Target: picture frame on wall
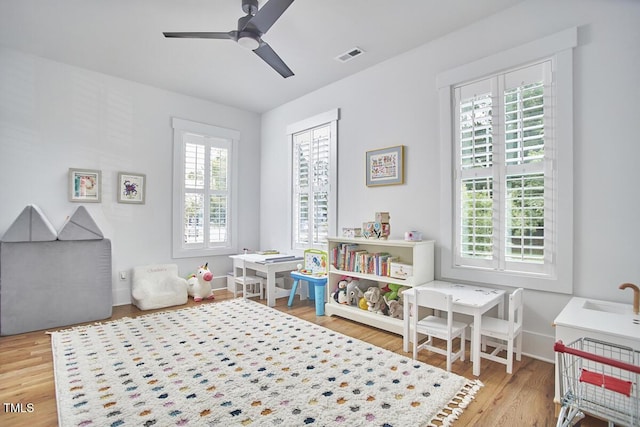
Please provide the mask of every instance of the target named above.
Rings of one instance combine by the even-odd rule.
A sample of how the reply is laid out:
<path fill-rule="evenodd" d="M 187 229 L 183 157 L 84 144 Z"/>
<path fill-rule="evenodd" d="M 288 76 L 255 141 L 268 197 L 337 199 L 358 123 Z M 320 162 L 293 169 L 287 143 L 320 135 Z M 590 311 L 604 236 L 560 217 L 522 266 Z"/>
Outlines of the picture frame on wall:
<path fill-rule="evenodd" d="M 118 184 L 117 201 L 120 203 L 141 204 L 145 204 L 146 188 L 146 175 L 141 173 L 119 172 L 118 175 Z"/>
<path fill-rule="evenodd" d="M 87 169 L 69 168 L 68 176 L 69 196 L 69 200 L 72 202 L 91 203 L 97 203 L 101 202 L 101 193 L 102 187 L 101 174 L 100 170 Z"/>
<path fill-rule="evenodd" d="M 366 153 L 366 186 L 396 185 L 404 183 L 404 145 L 399 145 L 386 148 L 368 151 Z"/>

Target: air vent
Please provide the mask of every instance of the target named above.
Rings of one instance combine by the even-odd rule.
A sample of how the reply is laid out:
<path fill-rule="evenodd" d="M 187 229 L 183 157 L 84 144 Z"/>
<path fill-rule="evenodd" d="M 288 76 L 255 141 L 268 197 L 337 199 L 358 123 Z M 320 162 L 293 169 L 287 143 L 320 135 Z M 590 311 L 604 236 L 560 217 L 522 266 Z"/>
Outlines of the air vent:
<path fill-rule="evenodd" d="M 347 62 L 364 53 L 364 51 L 358 47 L 354 47 L 346 52 L 334 58 L 340 62 Z"/>

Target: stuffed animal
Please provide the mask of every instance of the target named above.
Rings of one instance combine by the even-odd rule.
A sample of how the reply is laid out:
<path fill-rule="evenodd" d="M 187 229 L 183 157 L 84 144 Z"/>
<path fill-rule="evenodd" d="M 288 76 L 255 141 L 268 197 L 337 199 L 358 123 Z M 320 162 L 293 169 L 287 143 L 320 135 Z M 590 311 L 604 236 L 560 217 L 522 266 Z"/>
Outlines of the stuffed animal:
<path fill-rule="evenodd" d="M 396 318 L 402 320 L 403 318 L 403 307 L 401 303 L 397 300 L 388 300 L 384 295 L 383 298 L 388 307 L 388 315 L 393 318 Z"/>
<path fill-rule="evenodd" d="M 368 311 L 378 314 L 384 314 L 386 306 L 382 297 L 381 291 L 379 287 L 375 286 L 376 287 L 370 287 L 364 294 L 368 307 Z"/>
<path fill-rule="evenodd" d="M 341 279 L 338 283 L 337 287 L 333 294 L 333 297 L 335 301 L 341 304 L 348 304 L 347 289 L 347 280 L 343 280 Z"/>
<path fill-rule="evenodd" d="M 363 295 L 359 300 L 358 305 L 359 308 L 363 310 L 368 310 L 368 304 L 366 299 Z"/>
<path fill-rule="evenodd" d="M 354 306 L 358 306 L 360 302 L 361 299 L 363 299 L 364 295 L 363 291 L 359 288 L 358 287 L 354 287 L 349 291 L 348 289 L 347 296 L 347 301 L 348 305 Z"/>
<path fill-rule="evenodd" d="M 396 300 L 399 298 L 400 294 L 403 290 L 408 289 L 408 288 L 401 285 L 395 284 L 387 284 L 386 287 L 388 291 L 384 293 L 386 300 Z"/>
<path fill-rule="evenodd" d="M 191 275 L 187 280 L 187 288 L 188 294 L 194 298 L 194 301 L 199 302 L 205 299 L 214 299 L 214 296 L 210 282 L 213 278 L 213 274 L 208 270 L 208 262 L 204 265 L 199 267 L 197 272 Z"/>
<path fill-rule="evenodd" d="M 364 292 L 367 289 L 362 287 L 366 285 L 361 285 L 360 281 L 357 279 L 349 277 L 345 277 L 348 283 L 347 285 L 346 292 L 348 303 L 349 305 L 356 306 L 358 305 L 360 298 L 364 296 Z"/>

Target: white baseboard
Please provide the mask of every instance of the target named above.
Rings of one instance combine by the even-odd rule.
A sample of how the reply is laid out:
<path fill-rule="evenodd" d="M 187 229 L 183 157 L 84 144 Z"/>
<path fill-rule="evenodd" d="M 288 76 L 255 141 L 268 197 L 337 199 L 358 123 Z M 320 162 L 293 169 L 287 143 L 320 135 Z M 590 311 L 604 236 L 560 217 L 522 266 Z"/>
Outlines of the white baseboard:
<path fill-rule="evenodd" d="M 227 288 L 227 275 L 223 275 L 225 276 L 214 276 L 212 280 L 212 290 L 216 291 L 217 290 L 226 290 Z"/>
<path fill-rule="evenodd" d="M 522 353 L 527 356 L 536 359 L 551 363 L 555 363 L 555 353 L 553 349 L 556 337 L 528 331 L 523 331 L 523 344 Z"/>
<path fill-rule="evenodd" d="M 112 290 L 113 300 L 113 306 L 115 306 L 131 304 L 131 292 L 129 287 L 125 288 L 118 288 Z"/>

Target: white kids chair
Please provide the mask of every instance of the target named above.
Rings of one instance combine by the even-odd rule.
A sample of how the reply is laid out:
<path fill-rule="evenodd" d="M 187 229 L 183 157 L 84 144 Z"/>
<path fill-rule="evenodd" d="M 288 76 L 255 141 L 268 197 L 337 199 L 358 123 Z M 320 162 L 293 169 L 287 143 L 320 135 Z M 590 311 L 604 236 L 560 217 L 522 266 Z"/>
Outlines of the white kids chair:
<path fill-rule="evenodd" d="M 482 316 L 481 325 L 481 357 L 499 363 L 505 364 L 507 373 L 511 374 L 513 370 L 513 357 L 515 349 L 516 360 L 521 361 L 522 337 L 523 313 L 523 289 L 519 288 L 509 295 L 508 319 L 502 319 L 489 316 Z M 487 346 L 492 347 L 493 351 L 487 353 Z M 498 354 L 505 351 L 506 355 L 503 357 Z"/>
<path fill-rule="evenodd" d="M 464 362 L 465 344 L 465 331 L 468 324 L 453 320 L 452 301 L 452 295 L 431 289 L 415 287 L 415 292 L 413 314 L 411 320 L 411 327 L 413 346 L 413 359 L 417 359 L 417 352 L 424 349 L 446 356 L 447 360 L 447 371 L 451 371 L 452 362 L 458 359 Z M 420 307 L 430 308 L 445 313 L 447 318 L 434 315 L 429 315 L 420 319 L 419 317 Z M 446 340 L 447 344 L 446 350 L 435 346 L 433 338 Z M 454 338 L 459 338 L 460 343 L 458 352 L 453 352 L 453 342 Z M 426 335 L 427 339 L 419 344 L 418 334 Z"/>
<path fill-rule="evenodd" d="M 235 295 L 235 289 L 238 285 L 242 286 L 243 299 L 259 296 L 260 300 L 264 298 L 264 282 L 262 277 L 251 275 L 247 275 L 247 269 L 244 260 L 234 260 L 234 270 L 241 269 L 242 271 L 242 275 L 237 275 L 234 279 L 235 286 L 234 287 L 234 297 Z"/>

